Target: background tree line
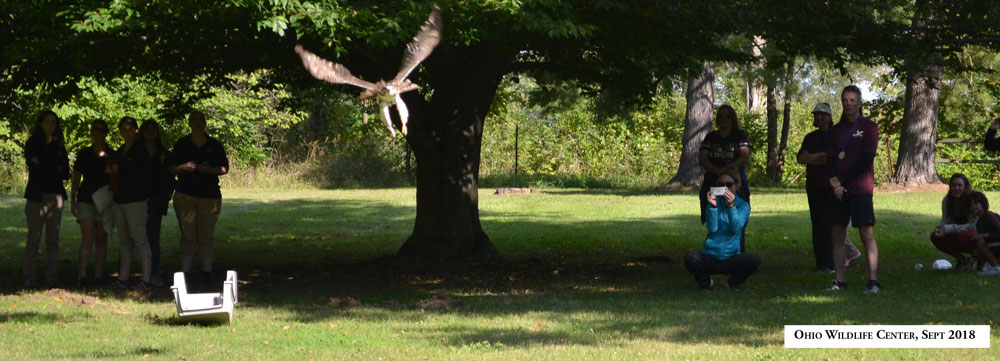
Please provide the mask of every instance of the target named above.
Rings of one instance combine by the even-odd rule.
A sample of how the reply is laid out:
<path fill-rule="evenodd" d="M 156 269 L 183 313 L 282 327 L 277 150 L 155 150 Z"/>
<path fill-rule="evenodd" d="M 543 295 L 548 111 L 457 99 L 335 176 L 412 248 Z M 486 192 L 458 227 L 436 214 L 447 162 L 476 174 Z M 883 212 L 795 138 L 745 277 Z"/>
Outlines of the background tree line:
<path fill-rule="evenodd" d="M 419 166 L 411 168 L 416 186 L 415 229 L 398 254 L 416 265 L 450 259 L 488 259 L 498 256 L 478 220 L 478 189 L 491 130 L 497 114 L 527 114 L 516 120 L 549 125 L 550 130 L 577 137 L 564 148 L 549 146 L 561 139 L 539 139 L 536 150 L 557 153 L 531 158 L 541 174 L 563 173 L 633 175 L 655 185 L 660 166 L 648 162 L 670 152 L 665 144 L 683 128 L 677 173 L 668 183 L 687 186 L 700 180 L 702 170 L 692 161 L 700 140 L 712 125 L 713 105 L 744 99 L 744 121 L 756 144 L 752 178 L 780 185 L 796 169 L 786 160 L 795 149 L 803 110 L 811 106 L 806 90 L 816 84 L 828 90 L 830 76 L 804 76 L 808 71 L 832 72 L 853 82 L 861 80 L 853 66 L 889 69 L 882 75 L 901 84 L 867 109 L 879 118 L 894 154 L 886 159 L 890 182 L 907 185 L 939 182 L 936 139 L 947 132 L 963 135 L 983 126 L 975 118 L 997 94 L 991 76 L 1000 42 L 1000 10 L 992 1 L 962 0 L 943 2 L 919 0 L 817 1 L 688 1 L 438 0 L 445 23 L 442 43 L 411 77 L 423 89 L 402 95 L 410 109 L 410 124 L 403 149 L 395 139 L 361 143 L 362 154 L 403 153 Z M 238 90 L 262 70 L 274 80 L 259 88 L 242 87 L 262 100 L 262 112 L 219 111 L 214 119 L 236 122 L 251 119 L 258 128 L 218 124 L 221 128 L 234 128 L 232 143 L 266 152 L 287 143 L 288 135 L 262 133 L 267 129 L 297 129 L 304 120 L 311 130 L 331 119 L 325 101 L 350 106 L 306 75 L 291 49 L 298 44 L 345 65 L 367 80 L 394 74 L 405 45 L 435 4 L 417 1 L 289 0 L 235 0 L 208 5 L 196 0 L 132 2 L 38 0 L 0 3 L 0 34 L 11 41 L 3 46 L 0 104 L 6 119 L 30 118 L 26 103 L 53 106 L 73 101 L 89 90 L 83 80 L 92 78 L 103 86 L 128 77 L 156 76 L 177 87 L 179 95 L 157 102 L 174 112 L 207 105 L 220 107 L 244 99 L 221 96 L 221 92 Z M 567 105 L 562 114 L 532 110 L 544 103 L 532 102 L 515 112 L 497 103 L 517 77 L 536 82 L 550 100 L 561 91 L 578 92 L 582 100 Z M 683 125 L 658 116 L 651 105 L 684 98 Z M 958 100 L 941 101 L 951 86 L 956 92 L 950 99 L 961 97 L 964 86 L 982 102 L 970 107 Z M 950 129 L 938 125 L 953 121 L 938 117 L 953 110 L 967 121 Z M 248 151 L 241 154 L 248 165 L 274 157 Z M 320 150 L 343 146 L 334 140 L 321 143 L 304 136 L 302 143 L 316 144 Z M 295 89 L 290 97 L 273 105 L 283 89 Z M 358 114 L 339 119 L 345 124 L 358 124 Z M 625 151 L 611 152 L 605 147 L 615 144 Z M 835 95 L 820 99 L 836 103 Z M 6 132 L 19 137 L 19 128 Z"/>
<path fill-rule="evenodd" d="M 192 79 L 193 92 L 153 74 L 129 75 L 102 82 L 87 76 L 76 81 L 81 91 L 67 101 L 48 104 L 41 102 L 48 87 L 20 90 L 15 102 L 26 110 L 0 124 L 0 151 L 6 192 L 20 192 L 26 175 L 20 153 L 36 112 L 51 106 L 61 115 L 69 149 L 78 149 L 90 143 L 86 130 L 90 120 L 100 118 L 115 124 L 124 115 L 160 121 L 167 146 L 187 132 L 183 99 L 198 98 L 191 108 L 206 109 L 211 132 L 225 143 L 236 167 L 247 174 L 234 173 L 236 186 L 277 185 L 255 175 L 279 173 L 281 182 L 291 181 L 297 185 L 333 188 L 413 185 L 412 171 L 416 166 L 404 138 L 389 138 L 383 127 L 365 125 L 365 117 L 377 118 L 374 109 L 331 87 L 292 88 L 274 79 L 273 71 L 262 69 L 251 72 L 224 75 L 225 82 L 213 85 L 203 76 Z M 535 186 L 621 188 L 657 188 L 665 186 L 678 169 L 682 145 L 685 85 L 680 78 L 662 83 L 648 106 L 625 112 L 608 112 L 596 97 L 582 93 L 576 84 L 547 85 L 523 75 L 505 80 L 493 103 L 488 121 L 493 125 L 484 131 L 481 175 L 484 186 Z M 769 177 L 768 133 L 777 123 L 770 124 L 764 98 L 753 107 L 745 69 L 719 64 L 715 88 L 716 104 L 729 104 L 738 109 L 741 123 L 753 140 L 754 150 L 749 169 L 754 187 L 801 187 L 803 166 L 796 164 L 794 155 L 804 135 L 812 130 L 810 110 L 816 102 L 830 102 L 837 110 L 838 90 L 848 83 L 862 82 L 870 89 L 865 111 L 882 126 L 885 136 L 876 163 L 876 182 L 880 184 L 891 181 L 893 155 L 898 153 L 904 87 L 887 66 L 851 66 L 852 74 L 845 76 L 816 61 L 802 63 L 796 72 L 794 89 L 781 86 L 781 98 L 791 97 L 788 142 L 780 181 Z M 948 72 L 942 81 L 939 138 L 980 139 L 997 101 L 996 89 L 1000 76 L 990 73 Z M 979 189 L 996 189 L 1000 179 L 996 164 L 940 164 L 939 173 L 966 172 Z M 938 158 L 966 160 L 995 158 L 975 144 L 941 145 L 937 153 Z M 1000 54 L 979 50 L 966 54 L 968 61 L 1000 68 Z M 515 178 L 515 125 L 517 129 L 517 164 L 519 176 Z M 121 142 L 117 133 L 110 134 L 112 145 Z"/>

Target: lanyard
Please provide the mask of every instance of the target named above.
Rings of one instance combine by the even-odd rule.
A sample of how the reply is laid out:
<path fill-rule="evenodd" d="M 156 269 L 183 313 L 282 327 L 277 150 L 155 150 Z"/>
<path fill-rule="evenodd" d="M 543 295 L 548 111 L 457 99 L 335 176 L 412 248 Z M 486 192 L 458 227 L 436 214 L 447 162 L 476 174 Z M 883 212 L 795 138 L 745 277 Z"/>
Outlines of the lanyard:
<path fill-rule="evenodd" d="M 851 139 L 850 134 L 853 134 L 858 125 L 862 119 L 860 112 L 856 120 L 850 130 L 848 134 L 844 134 L 842 131 L 841 145 L 842 153 L 844 153 Z M 846 126 L 842 128 L 846 131 Z"/>

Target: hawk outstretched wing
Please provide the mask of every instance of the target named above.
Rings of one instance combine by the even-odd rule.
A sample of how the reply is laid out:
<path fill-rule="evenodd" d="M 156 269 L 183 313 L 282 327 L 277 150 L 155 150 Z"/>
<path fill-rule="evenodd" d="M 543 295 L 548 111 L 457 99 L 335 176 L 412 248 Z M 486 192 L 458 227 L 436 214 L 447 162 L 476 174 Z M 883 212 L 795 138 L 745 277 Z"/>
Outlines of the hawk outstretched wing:
<path fill-rule="evenodd" d="M 300 45 L 296 45 L 295 52 L 299 54 L 304 66 L 315 78 L 337 84 L 347 84 L 354 85 L 369 90 L 378 91 L 373 83 L 362 80 L 352 75 L 348 69 L 343 65 L 326 60 L 306 50 Z"/>
<path fill-rule="evenodd" d="M 443 22 L 440 15 L 440 11 L 439 6 L 435 5 L 429 17 L 423 25 L 420 30 L 408 45 L 404 55 L 404 59 L 400 70 L 397 74 L 392 83 L 397 84 L 401 83 L 417 66 L 431 54 L 440 41 L 443 27 Z"/>

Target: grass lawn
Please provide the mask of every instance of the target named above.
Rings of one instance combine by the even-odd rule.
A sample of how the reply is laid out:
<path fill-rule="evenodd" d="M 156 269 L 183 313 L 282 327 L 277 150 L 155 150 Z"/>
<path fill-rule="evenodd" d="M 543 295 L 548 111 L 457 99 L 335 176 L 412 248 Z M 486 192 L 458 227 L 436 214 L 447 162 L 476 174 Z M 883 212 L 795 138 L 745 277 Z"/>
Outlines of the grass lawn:
<path fill-rule="evenodd" d="M 242 280 L 234 324 L 214 327 L 177 324 L 169 288 L 146 294 L 75 289 L 19 292 L 21 256 L 26 232 L 21 197 L 0 195 L 0 359 L 162 359 L 166 360 L 357 359 L 365 360 L 648 359 L 693 360 L 995 360 L 1000 352 L 984 349 L 783 349 L 783 326 L 801 324 L 865 325 L 992 324 L 1000 318 L 1000 278 L 913 268 L 947 256 L 936 251 L 927 237 L 939 218 L 941 193 L 877 193 L 875 200 L 883 293 L 862 295 L 867 269 L 863 261 L 849 268 L 850 290 L 837 293 L 823 292 L 833 276 L 814 273 L 805 193 L 756 190 L 748 232 L 748 249 L 762 255 L 762 267 L 737 293 L 723 287 L 711 293 L 700 292 L 680 261 L 685 251 L 700 248 L 705 232 L 699 225 L 697 201 L 693 194 L 554 189 L 527 196 L 494 196 L 484 189 L 479 196 L 483 227 L 504 256 L 503 263 L 416 271 L 395 266 L 380 257 L 393 254 L 410 232 L 415 210 L 414 189 L 329 191 L 313 190 L 226 190 L 217 232 L 217 269 L 237 269 Z M 70 286 L 75 276 L 79 229 L 66 209 L 63 219 L 60 280 Z M 172 211 L 163 221 L 164 274 L 177 270 L 177 227 Z M 1000 331 L 991 330 L 992 347 L 1000 347 Z M 113 239 L 109 259 L 117 259 L 117 241 Z M 361 303 L 353 308 L 348 297 Z"/>

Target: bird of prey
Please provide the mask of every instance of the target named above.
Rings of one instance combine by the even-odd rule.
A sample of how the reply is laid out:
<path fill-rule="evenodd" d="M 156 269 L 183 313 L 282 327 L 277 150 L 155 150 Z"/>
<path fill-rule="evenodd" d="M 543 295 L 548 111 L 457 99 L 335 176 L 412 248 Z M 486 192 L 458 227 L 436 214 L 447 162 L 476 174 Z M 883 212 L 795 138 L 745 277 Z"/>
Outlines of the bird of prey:
<path fill-rule="evenodd" d="M 304 66 L 315 78 L 336 84 L 348 84 L 357 86 L 365 89 L 360 96 L 363 101 L 374 97 L 381 109 L 381 115 L 393 136 L 396 134 L 391 122 L 389 106 L 395 105 L 401 120 L 401 129 L 403 134 L 407 135 L 407 123 L 409 114 L 406 106 L 400 94 L 420 88 L 405 78 L 425 59 L 430 55 L 439 42 L 442 34 L 442 20 L 439 13 L 439 8 L 435 5 L 429 17 L 414 38 L 407 46 L 401 68 L 395 77 L 390 81 L 380 80 L 375 83 L 362 80 L 352 75 L 348 69 L 343 65 L 326 60 L 304 49 L 300 44 L 294 48 L 302 60 Z"/>

